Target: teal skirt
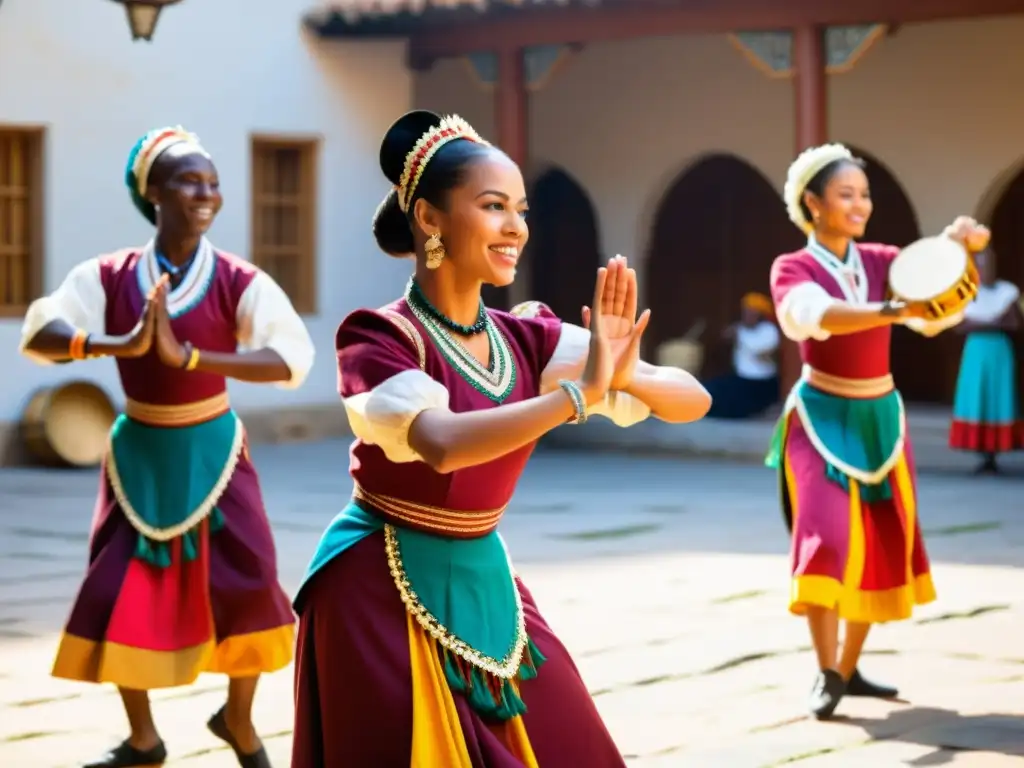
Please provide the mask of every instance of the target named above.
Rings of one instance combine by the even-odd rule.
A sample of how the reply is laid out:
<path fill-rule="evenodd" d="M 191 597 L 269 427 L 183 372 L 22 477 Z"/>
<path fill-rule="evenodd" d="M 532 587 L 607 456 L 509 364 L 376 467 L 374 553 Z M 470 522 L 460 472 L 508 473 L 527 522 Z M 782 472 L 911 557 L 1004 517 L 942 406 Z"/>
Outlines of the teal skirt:
<path fill-rule="evenodd" d="M 997 331 L 978 331 L 970 334 L 965 343 L 957 383 L 950 436 L 950 447 L 957 450 L 995 454 L 1024 448 L 1024 424 L 1020 422 L 1015 355 L 1012 341 L 1007 334 Z"/>
<path fill-rule="evenodd" d="M 953 414 L 955 420 L 979 424 L 1008 424 L 1018 419 L 1018 396 L 1016 384 L 1016 363 L 1013 345 L 1009 337 L 1001 332 L 973 332 L 966 338 L 957 383 Z"/>

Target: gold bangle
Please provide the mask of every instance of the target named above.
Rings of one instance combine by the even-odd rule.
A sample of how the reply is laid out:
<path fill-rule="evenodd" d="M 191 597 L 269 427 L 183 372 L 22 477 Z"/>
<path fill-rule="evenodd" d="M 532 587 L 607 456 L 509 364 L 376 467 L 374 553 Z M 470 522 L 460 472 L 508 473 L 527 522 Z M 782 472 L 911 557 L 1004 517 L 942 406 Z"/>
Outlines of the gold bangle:
<path fill-rule="evenodd" d="M 83 360 L 85 357 L 85 348 L 89 333 L 79 329 L 75 331 L 71 338 L 69 345 L 69 357 L 73 360 Z"/>
<path fill-rule="evenodd" d="M 191 347 L 189 357 L 183 370 L 190 371 L 194 371 L 198 366 L 200 359 L 200 352 L 196 347 Z"/>

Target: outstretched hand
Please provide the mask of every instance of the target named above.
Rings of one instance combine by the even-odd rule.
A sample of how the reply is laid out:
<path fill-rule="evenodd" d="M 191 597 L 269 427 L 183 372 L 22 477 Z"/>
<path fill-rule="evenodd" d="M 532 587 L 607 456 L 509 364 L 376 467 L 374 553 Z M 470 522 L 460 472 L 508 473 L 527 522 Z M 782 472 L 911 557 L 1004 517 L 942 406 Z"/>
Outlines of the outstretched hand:
<path fill-rule="evenodd" d="M 614 374 L 615 363 L 610 342 L 604 331 L 604 318 L 599 315 L 594 317 L 591 326 L 589 350 L 580 383 L 587 404 L 591 405 L 601 400 L 607 393 Z M 600 305 L 606 290 L 609 270 L 603 267 L 598 270 L 594 294 L 594 306 Z"/>
<path fill-rule="evenodd" d="M 959 216 L 945 229 L 945 234 L 952 239 L 963 244 L 970 253 L 977 253 L 982 251 L 988 246 L 991 234 L 988 228 L 981 224 L 971 217 L 967 216 Z"/>
<path fill-rule="evenodd" d="M 638 289 L 635 269 L 628 268 L 626 257 L 617 256 L 609 261 L 606 271 L 606 280 L 600 295 L 596 290 L 593 305 L 599 309 L 596 316 L 589 306 L 584 306 L 582 310 L 582 324 L 594 333 L 594 320 L 599 317 L 604 337 L 608 340 L 614 362 L 614 369 L 609 388 L 613 390 L 624 390 L 631 382 L 639 359 L 642 336 L 647 327 L 650 317 L 650 310 L 645 310 L 637 320 Z"/>

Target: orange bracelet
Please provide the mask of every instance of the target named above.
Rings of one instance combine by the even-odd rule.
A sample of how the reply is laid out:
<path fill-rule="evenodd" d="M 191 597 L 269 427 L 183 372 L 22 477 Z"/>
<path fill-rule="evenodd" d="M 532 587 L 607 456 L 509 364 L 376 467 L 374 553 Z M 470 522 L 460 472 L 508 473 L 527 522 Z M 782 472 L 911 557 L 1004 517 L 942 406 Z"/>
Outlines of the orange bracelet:
<path fill-rule="evenodd" d="M 191 347 L 189 357 L 183 370 L 192 371 L 196 369 L 200 360 L 200 352 L 196 347 Z"/>
<path fill-rule="evenodd" d="M 82 330 L 76 330 L 71 339 L 69 345 L 69 357 L 73 360 L 81 360 L 85 359 L 86 355 L 85 347 L 88 340 L 89 334 Z"/>

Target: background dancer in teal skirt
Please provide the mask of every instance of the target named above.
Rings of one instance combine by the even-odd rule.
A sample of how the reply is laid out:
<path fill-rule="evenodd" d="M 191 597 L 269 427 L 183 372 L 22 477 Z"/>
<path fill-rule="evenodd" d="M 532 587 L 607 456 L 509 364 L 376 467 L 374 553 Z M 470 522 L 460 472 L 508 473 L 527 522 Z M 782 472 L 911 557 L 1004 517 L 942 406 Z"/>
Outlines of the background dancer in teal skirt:
<path fill-rule="evenodd" d="M 965 319 L 959 330 L 967 334 L 958 378 L 950 436 L 950 448 L 978 453 L 984 456 L 977 473 L 998 473 L 997 454 L 1024 448 L 1024 425 L 1019 416 L 1016 364 L 1012 334 L 1020 330 L 1022 317 L 1019 288 L 1005 280 L 997 280 L 994 254 L 988 250 L 976 255 L 975 259 L 982 281 L 977 297 L 965 310 Z"/>

